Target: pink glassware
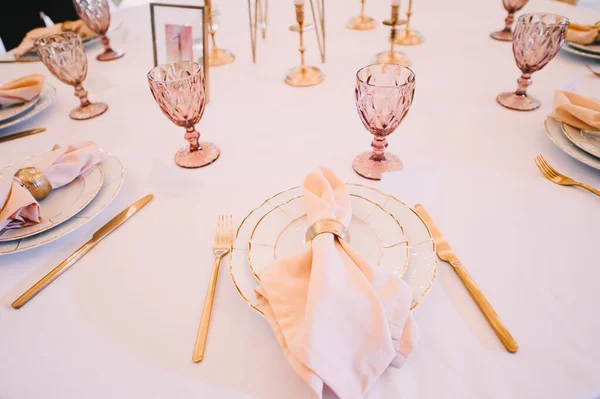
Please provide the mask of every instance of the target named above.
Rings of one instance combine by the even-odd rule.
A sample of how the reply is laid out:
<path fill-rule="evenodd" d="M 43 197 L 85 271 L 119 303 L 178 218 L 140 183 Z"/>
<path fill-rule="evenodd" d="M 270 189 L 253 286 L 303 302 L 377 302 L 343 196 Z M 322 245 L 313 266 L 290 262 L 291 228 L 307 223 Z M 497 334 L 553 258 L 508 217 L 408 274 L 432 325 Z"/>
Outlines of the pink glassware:
<path fill-rule="evenodd" d="M 551 14 L 526 14 L 519 17 L 514 34 L 513 45 L 513 52 L 516 63 L 522 74 L 518 81 L 518 89 L 514 92 L 506 92 L 498 95 L 496 99 L 498 103 L 507 108 L 522 111 L 529 111 L 537 109 L 541 104 L 539 100 L 527 94 L 527 88 L 532 83 L 531 74 L 541 69 L 551 60 L 555 57 L 564 41 L 569 24 L 569 20 L 562 16 Z"/>
<path fill-rule="evenodd" d="M 106 34 L 110 25 L 111 15 L 107 0 L 73 0 L 75 8 L 78 14 L 88 28 L 99 35 L 105 50 L 104 52 L 96 57 L 98 61 L 108 61 L 117 59 L 123 57 L 124 53 L 118 50 L 116 51 L 111 48 L 109 40 Z"/>
<path fill-rule="evenodd" d="M 387 145 L 386 137 L 395 131 L 408 112 L 412 104 L 415 86 L 415 73 L 407 67 L 395 64 L 375 64 L 364 67 L 358 71 L 356 77 L 355 96 L 357 109 L 360 119 L 369 132 L 375 136 L 371 144 L 373 151 L 359 154 L 353 161 L 353 168 L 360 175 L 369 179 L 379 180 L 385 172 L 402 170 L 402 162 L 396 155 L 384 152 Z"/>
<path fill-rule="evenodd" d="M 204 112 L 206 103 L 204 74 L 200 65 L 194 62 L 183 61 L 158 66 L 152 69 L 147 75 L 150 89 L 154 98 L 162 111 L 174 124 L 186 128 L 185 139 L 189 142 L 189 146 L 184 147 L 175 154 L 175 164 L 185 168 L 198 168 L 214 162 L 220 155 L 220 149 L 210 142 L 199 142 L 199 134 L 195 127 L 202 117 Z"/>
<path fill-rule="evenodd" d="M 74 109 L 70 113 L 70 118 L 77 120 L 83 120 L 92 118 L 101 115 L 108 109 L 108 105 L 104 103 L 91 103 L 88 99 L 88 92 L 81 86 L 87 75 L 87 58 L 85 54 L 80 36 L 72 32 L 66 32 L 43 37 L 37 40 L 34 45 L 37 52 L 41 60 L 54 76 L 63 82 L 75 87 L 75 94 L 80 100 L 80 106 Z"/>
<path fill-rule="evenodd" d="M 514 20 L 514 13 L 520 10 L 527 4 L 528 0 L 502 0 L 504 8 L 509 13 L 505 20 L 505 29 L 491 33 L 490 36 L 495 39 L 501 41 L 513 41 L 513 33 L 511 29 L 512 24 Z"/>

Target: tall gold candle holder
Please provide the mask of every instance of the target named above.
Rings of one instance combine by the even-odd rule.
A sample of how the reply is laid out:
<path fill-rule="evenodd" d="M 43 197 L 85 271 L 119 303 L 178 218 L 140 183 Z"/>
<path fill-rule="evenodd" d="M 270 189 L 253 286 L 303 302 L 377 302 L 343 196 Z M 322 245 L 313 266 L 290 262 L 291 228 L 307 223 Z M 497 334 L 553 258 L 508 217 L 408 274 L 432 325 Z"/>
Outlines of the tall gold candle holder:
<path fill-rule="evenodd" d="M 395 44 L 404 45 L 415 45 L 423 43 L 424 39 L 422 35 L 418 31 L 410 29 L 410 22 L 412 14 L 412 5 L 413 1 L 409 0 L 408 10 L 406 14 L 407 18 L 405 26 L 405 29 L 398 33 L 395 39 Z"/>
<path fill-rule="evenodd" d="M 220 66 L 228 64 L 235 60 L 235 55 L 231 51 L 217 47 L 215 39 L 216 30 L 214 29 L 213 22 L 213 10 L 211 0 L 206 0 L 205 3 L 206 7 L 206 11 L 208 15 L 208 32 L 211 36 L 212 48 L 208 53 L 208 62 L 209 66 Z"/>
<path fill-rule="evenodd" d="M 376 57 L 376 62 L 380 64 L 388 63 L 393 64 L 397 64 L 409 67 L 411 62 L 407 55 L 402 52 L 395 51 L 395 41 L 397 33 L 396 27 L 404 24 L 406 21 L 398 19 L 399 9 L 399 5 L 391 5 L 391 19 L 383 21 L 383 25 L 389 26 L 391 30 L 390 37 L 391 46 L 389 51 L 379 53 Z"/>
<path fill-rule="evenodd" d="M 365 0 L 361 0 L 361 11 L 359 16 L 352 18 L 349 22 L 347 26 L 349 29 L 356 30 L 368 30 L 375 29 L 376 23 L 374 19 L 370 17 L 365 16 L 364 12 L 365 6 Z"/>
<path fill-rule="evenodd" d="M 305 51 L 303 35 L 307 29 L 304 25 L 304 5 L 295 5 L 297 25 L 297 30 L 299 34 L 299 47 L 298 49 L 300 53 L 300 65 L 290 70 L 286 76 L 285 81 L 286 84 L 296 87 L 305 87 L 317 85 L 323 81 L 324 77 L 319 68 L 312 66 L 305 66 L 305 59 L 304 55 Z M 290 30 L 295 31 L 291 25 Z"/>

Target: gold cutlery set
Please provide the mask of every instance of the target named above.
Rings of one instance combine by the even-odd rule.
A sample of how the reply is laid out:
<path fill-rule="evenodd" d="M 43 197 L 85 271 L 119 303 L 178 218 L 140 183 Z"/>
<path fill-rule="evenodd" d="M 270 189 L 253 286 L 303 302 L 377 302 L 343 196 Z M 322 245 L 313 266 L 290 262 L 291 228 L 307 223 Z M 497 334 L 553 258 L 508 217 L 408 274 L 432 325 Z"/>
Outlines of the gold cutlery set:
<path fill-rule="evenodd" d="M 551 166 L 548 163 L 543 157 L 542 155 L 539 155 L 534 158 L 536 164 L 538 168 L 547 179 L 556 184 L 566 186 L 574 186 L 582 188 L 600 196 L 600 191 L 584 183 L 578 182 L 568 177 L 563 175 L 557 171 Z"/>

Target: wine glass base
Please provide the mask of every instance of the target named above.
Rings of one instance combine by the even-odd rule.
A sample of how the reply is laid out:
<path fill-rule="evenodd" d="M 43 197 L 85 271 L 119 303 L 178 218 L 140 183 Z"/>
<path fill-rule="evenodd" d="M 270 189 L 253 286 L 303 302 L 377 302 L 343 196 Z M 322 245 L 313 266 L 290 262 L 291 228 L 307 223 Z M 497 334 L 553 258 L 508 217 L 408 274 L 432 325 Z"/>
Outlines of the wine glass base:
<path fill-rule="evenodd" d="M 125 54 L 124 52 L 117 50 L 117 51 L 110 49 L 98 55 L 96 58 L 99 61 L 109 61 L 118 59 L 123 57 Z"/>
<path fill-rule="evenodd" d="M 347 25 L 347 28 L 353 30 L 371 30 L 376 28 L 376 23 L 374 19 L 370 17 L 359 16 L 351 19 Z"/>
<path fill-rule="evenodd" d="M 531 111 L 539 108 L 541 104 L 540 100 L 528 95 L 518 95 L 514 92 L 505 92 L 497 96 L 496 101 L 501 105 L 505 107 L 513 110 L 524 111 Z"/>
<path fill-rule="evenodd" d="M 356 173 L 365 178 L 375 180 L 380 180 L 383 174 L 387 172 L 403 170 L 403 162 L 394 154 L 387 152 L 385 154 L 385 160 L 381 161 L 378 161 L 371 159 L 373 152 L 364 152 L 355 157 L 352 164 Z"/>
<path fill-rule="evenodd" d="M 319 68 L 311 66 L 306 67 L 302 67 L 298 66 L 290 70 L 286 76 L 285 81 L 288 85 L 296 87 L 307 87 L 316 85 L 320 83 L 324 80 L 324 76 L 321 72 Z"/>
<path fill-rule="evenodd" d="M 174 159 L 177 165 L 184 168 L 199 168 L 213 163 L 220 155 L 220 149 L 215 144 L 208 142 L 199 142 L 201 149 L 191 152 L 189 146 L 184 147 L 177 152 Z"/>
<path fill-rule="evenodd" d="M 402 45 L 417 45 L 423 43 L 424 39 L 422 35 L 418 31 L 412 30 L 403 30 L 398 33 L 394 42 L 395 44 Z"/>
<path fill-rule="evenodd" d="M 500 30 L 502 31 L 497 31 L 490 34 L 490 38 L 491 37 L 496 40 L 501 41 L 505 41 L 509 42 L 513 40 L 513 32 L 509 30 Z"/>
<path fill-rule="evenodd" d="M 235 60 L 235 55 L 231 52 L 229 50 L 217 48 L 213 48 L 209 53 L 208 62 L 209 66 L 220 66 L 225 65 L 231 63 Z"/>
<path fill-rule="evenodd" d="M 99 102 L 97 103 L 91 103 L 84 107 L 78 107 L 72 110 L 69 115 L 72 119 L 77 120 L 85 120 L 93 118 L 98 116 L 102 114 L 107 111 L 108 105 L 104 103 Z"/>
<path fill-rule="evenodd" d="M 408 67 L 412 64 L 410 60 L 407 55 L 401 52 L 393 52 L 388 51 L 382 52 L 377 54 L 376 59 L 377 64 L 396 64 Z"/>

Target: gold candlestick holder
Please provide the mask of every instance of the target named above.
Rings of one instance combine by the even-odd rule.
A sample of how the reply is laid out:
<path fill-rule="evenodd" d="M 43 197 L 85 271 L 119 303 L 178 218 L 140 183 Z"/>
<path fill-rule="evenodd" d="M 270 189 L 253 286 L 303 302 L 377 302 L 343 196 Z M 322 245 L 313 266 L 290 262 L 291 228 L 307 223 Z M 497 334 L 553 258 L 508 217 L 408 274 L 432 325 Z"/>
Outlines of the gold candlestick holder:
<path fill-rule="evenodd" d="M 424 39 L 422 35 L 418 31 L 410 29 L 410 22 L 412 14 L 412 5 L 413 1 L 409 0 L 408 10 L 406 14 L 407 18 L 406 22 L 405 29 L 398 33 L 395 39 L 395 44 L 404 45 L 415 45 L 423 43 Z"/>
<path fill-rule="evenodd" d="M 295 5 L 297 24 L 297 30 L 299 34 L 299 43 L 300 61 L 301 59 L 300 65 L 290 70 L 286 76 L 285 81 L 286 84 L 296 87 L 305 87 L 317 85 L 323 81 L 324 77 L 319 68 L 312 66 L 306 66 L 304 54 L 306 49 L 304 48 L 303 35 L 305 31 L 304 20 L 304 5 Z M 291 28 L 295 25 L 291 25 L 290 30 L 295 31 Z"/>
<path fill-rule="evenodd" d="M 376 57 L 376 62 L 380 64 L 385 64 L 385 63 L 402 65 L 407 67 L 411 65 L 411 61 L 405 53 L 401 52 L 395 51 L 395 41 L 397 33 L 396 27 L 406 23 L 406 20 L 398 20 L 399 6 L 395 5 L 392 5 L 391 12 L 391 19 L 383 21 L 384 26 L 389 26 L 391 30 L 390 37 L 391 46 L 389 51 L 378 53 Z"/>
<path fill-rule="evenodd" d="M 376 23 L 374 19 L 370 17 L 365 16 L 364 12 L 365 6 L 365 0 L 361 0 L 361 11 L 359 16 L 351 19 L 347 25 L 348 29 L 357 30 L 370 30 L 376 28 Z"/>
<path fill-rule="evenodd" d="M 215 39 L 216 30 L 214 29 L 213 22 L 213 10 L 209 0 L 205 2 L 207 8 L 206 12 L 208 13 L 208 32 L 211 36 L 212 48 L 208 53 L 208 62 L 209 66 L 220 66 L 225 65 L 231 63 L 235 60 L 235 55 L 231 51 L 217 47 Z"/>

